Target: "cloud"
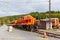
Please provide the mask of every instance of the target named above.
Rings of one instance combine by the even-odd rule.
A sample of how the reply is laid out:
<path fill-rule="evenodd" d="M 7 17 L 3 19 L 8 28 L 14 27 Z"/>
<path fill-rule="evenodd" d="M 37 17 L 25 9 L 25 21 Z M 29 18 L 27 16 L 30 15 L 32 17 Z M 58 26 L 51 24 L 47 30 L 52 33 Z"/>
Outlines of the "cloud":
<path fill-rule="evenodd" d="M 2 16 L 11 15 L 23 14 L 33 12 L 39 11 L 38 12 L 44 11 L 48 11 L 48 1 L 50 0 L 0 0 L 0 15 Z M 60 5 L 60 1 L 58 0 L 53 0 L 51 1 L 52 5 L 51 4 L 52 8 L 51 6 L 52 10 L 60 10 L 60 6 L 58 5 Z M 3 14 L 4 14 L 5 15 L 3 15 Z"/>
<path fill-rule="evenodd" d="M 0 11 L 0 17 L 7 16 L 17 15 L 21 15 L 26 13 L 22 13 L 14 12 L 8 12 Z"/>

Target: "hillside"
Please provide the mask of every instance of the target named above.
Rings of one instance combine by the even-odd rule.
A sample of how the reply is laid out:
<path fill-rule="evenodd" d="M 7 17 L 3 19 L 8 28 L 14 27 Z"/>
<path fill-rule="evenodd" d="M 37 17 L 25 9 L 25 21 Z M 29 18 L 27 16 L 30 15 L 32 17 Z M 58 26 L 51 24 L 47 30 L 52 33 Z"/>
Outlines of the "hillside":
<path fill-rule="evenodd" d="M 25 16 L 23 15 L 15 15 L 13 16 L 9 16 L 1 17 L 0 20 L 0 24 L 6 23 L 6 24 L 18 19 L 22 16 Z M 37 19 L 41 19 L 46 18 L 49 16 L 48 12 L 30 12 L 32 13 L 28 13 Z M 51 15 L 50 16 L 51 18 L 55 18 L 56 17 L 60 19 L 60 12 L 58 10 L 57 12 L 51 11 Z M 29 14 L 24 14 L 27 15 Z"/>

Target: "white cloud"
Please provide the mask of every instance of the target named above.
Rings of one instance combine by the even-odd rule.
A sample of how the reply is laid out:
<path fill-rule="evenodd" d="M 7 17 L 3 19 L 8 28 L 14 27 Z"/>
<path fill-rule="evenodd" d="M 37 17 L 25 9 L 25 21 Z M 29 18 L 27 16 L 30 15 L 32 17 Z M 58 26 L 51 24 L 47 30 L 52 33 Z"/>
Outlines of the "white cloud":
<path fill-rule="evenodd" d="M 14 14 L 18 15 L 16 14 L 29 13 L 35 11 L 41 12 L 42 11 L 48 11 L 48 1 L 50 0 L 0 0 L 0 15 L 5 14 L 2 16 L 7 15 L 16 15 Z M 52 5 L 52 10 L 60 10 L 60 5 L 59 7 L 60 3 L 60 0 L 53 0 L 51 1 Z"/>
<path fill-rule="evenodd" d="M 21 15 L 26 13 L 22 13 L 14 12 L 6 12 L 0 11 L 0 17 L 7 16 L 17 15 Z"/>

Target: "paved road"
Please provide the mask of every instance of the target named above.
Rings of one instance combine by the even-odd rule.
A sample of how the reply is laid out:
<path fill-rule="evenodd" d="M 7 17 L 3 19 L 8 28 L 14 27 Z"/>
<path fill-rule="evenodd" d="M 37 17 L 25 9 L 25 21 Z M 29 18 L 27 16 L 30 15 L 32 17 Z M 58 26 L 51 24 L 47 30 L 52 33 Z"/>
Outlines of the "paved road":
<path fill-rule="evenodd" d="M 12 32 L 8 32 L 7 29 L 8 28 L 5 24 L 4 26 L 1 26 L 0 29 L 0 40 L 60 40 L 60 39 L 48 37 L 47 39 L 44 39 L 42 35 L 36 33 L 30 32 L 25 31 L 13 28 L 13 31 Z"/>
<path fill-rule="evenodd" d="M 1 26 L 0 29 L 0 39 L 9 40 L 39 40 L 38 34 L 30 32 L 19 30 L 14 28 L 12 32 L 8 32 L 7 30 L 7 26 Z"/>

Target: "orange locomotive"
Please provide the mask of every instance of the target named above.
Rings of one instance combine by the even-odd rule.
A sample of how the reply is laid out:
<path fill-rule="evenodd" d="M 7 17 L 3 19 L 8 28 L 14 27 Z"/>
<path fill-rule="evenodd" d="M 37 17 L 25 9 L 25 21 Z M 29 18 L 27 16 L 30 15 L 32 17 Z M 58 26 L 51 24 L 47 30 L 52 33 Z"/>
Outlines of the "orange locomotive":
<path fill-rule="evenodd" d="M 23 27 L 25 29 L 31 30 L 35 28 L 38 28 L 38 26 L 36 18 L 35 18 L 30 15 L 25 15 L 27 16 L 23 16 L 17 20 L 16 19 L 14 23 L 15 25 L 14 26 L 18 27 L 16 26 Z M 33 25 L 36 24 L 36 26 Z M 39 23 L 40 25 L 40 22 Z"/>
<path fill-rule="evenodd" d="M 33 25 L 35 22 L 37 20 L 30 15 L 26 15 L 28 16 L 24 16 L 17 20 L 15 20 L 15 24 L 26 25 Z"/>

